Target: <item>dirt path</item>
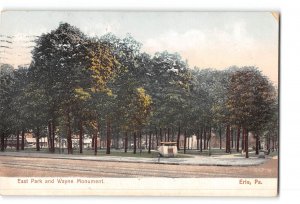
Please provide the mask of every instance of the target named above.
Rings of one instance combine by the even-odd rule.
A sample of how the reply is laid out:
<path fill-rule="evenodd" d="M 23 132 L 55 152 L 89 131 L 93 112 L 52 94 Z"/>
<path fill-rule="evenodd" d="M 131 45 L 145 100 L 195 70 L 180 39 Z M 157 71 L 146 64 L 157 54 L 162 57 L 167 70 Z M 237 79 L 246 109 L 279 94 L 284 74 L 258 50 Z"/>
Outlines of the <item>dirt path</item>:
<path fill-rule="evenodd" d="M 113 162 L 95 161 L 77 160 L 42 158 L 26 158 L 22 157 L 0 156 L 0 176 L 11 177 L 29 177 L 33 176 L 38 177 L 49 177 L 53 176 L 58 177 L 62 176 L 75 177 L 154 177 L 183 177 L 181 178 L 190 177 L 198 178 L 205 177 L 232 177 L 239 178 L 248 177 L 257 178 L 261 177 L 268 178 L 276 178 L 278 174 L 278 159 L 272 159 L 261 165 L 245 167 L 240 167 L 208 166 L 173 165 L 159 164 L 133 163 Z"/>

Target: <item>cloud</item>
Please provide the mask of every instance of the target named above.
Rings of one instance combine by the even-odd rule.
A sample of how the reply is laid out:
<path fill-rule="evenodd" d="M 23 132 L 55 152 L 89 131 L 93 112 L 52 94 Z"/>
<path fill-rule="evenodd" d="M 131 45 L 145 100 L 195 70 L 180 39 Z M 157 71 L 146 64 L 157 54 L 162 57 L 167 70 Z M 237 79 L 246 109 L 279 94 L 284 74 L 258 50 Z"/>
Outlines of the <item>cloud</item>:
<path fill-rule="evenodd" d="M 234 50 L 246 47 L 251 47 L 253 43 L 253 39 L 247 34 L 246 27 L 244 22 L 238 22 L 232 25 L 225 25 L 225 29 L 215 28 L 208 30 L 204 31 L 195 29 L 188 30 L 185 32 L 180 33 L 173 30 L 162 34 L 156 38 L 148 38 L 144 43 L 144 50 L 146 50 L 153 53 L 157 51 L 169 50 L 175 52 L 185 52 L 189 50 L 198 50 L 198 51 L 210 49 L 229 48 L 232 50 Z"/>
<path fill-rule="evenodd" d="M 254 41 L 247 33 L 245 23 L 243 22 L 235 22 L 237 23 L 225 25 L 223 28 L 217 27 L 213 27 L 209 30 L 202 30 L 192 29 L 180 33 L 173 30 L 163 33 L 156 38 L 150 38 L 146 40 L 143 47 L 144 51 L 152 53 L 159 52 L 166 50 L 170 52 L 177 52 L 181 54 L 183 58 L 188 60 L 190 66 L 209 67 L 219 68 L 227 66 L 228 64 L 235 65 L 235 59 L 244 58 L 251 58 L 251 52 L 249 51 L 253 47 Z"/>
<path fill-rule="evenodd" d="M 170 31 L 166 33 L 163 34 L 157 38 L 150 38 L 145 41 L 144 45 L 144 49 L 153 52 L 167 50 L 180 52 L 182 51 L 186 51 L 192 49 L 194 49 L 204 43 L 206 38 L 205 34 L 201 31 L 192 29 L 182 33 L 179 33 L 175 31 Z"/>
<path fill-rule="evenodd" d="M 143 44 L 143 50 L 151 54 L 152 54 L 166 50 L 170 52 L 178 52 L 185 60 L 186 58 L 191 68 L 192 67 L 197 66 L 201 68 L 209 68 L 223 69 L 233 65 L 242 66 L 257 66 L 276 83 L 277 79 L 277 60 L 277 47 L 276 43 L 253 37 L 247 29 L 246 23 L 243 21 L 237 21 L 237 22 L 219 27 L 214 27 L 209 30 L 201 30 L 193 29 L 183 32 L 169 31 L 161 34 L 155 38 L 148 38 Z"/>
<path fill-rule="evenodd" d="M 120 29 L 120 23 L 117 21 L 109 21 L 111 22 L 106 22 L 94 24 L 93 25 L 89 24 L 85 25 L 86 26 L 81 27 L 82 32 L 88 35 L 88 36 L 95 37 L 99 37 L 103 35 L 103 34 L 110 33 L 118 33 Z"/>

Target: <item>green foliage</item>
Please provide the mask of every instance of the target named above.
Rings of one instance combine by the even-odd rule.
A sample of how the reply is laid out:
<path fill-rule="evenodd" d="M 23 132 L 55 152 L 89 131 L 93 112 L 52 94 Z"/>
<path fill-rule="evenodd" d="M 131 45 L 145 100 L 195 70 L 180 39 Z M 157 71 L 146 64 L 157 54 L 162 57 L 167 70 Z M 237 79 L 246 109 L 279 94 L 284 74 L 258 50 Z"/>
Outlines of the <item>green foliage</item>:
<path fill-rule="evenodd" d="M 152 102 L 151 96 L 147 94 L 145 90 L 144 89 L 140 87 L 135 89 L 130 92 L 127 92 L 127 97 L 123 99 L 122 103 L 123 105 L 121 109 L 120 110 L 121 115 L 122 113 L 122 118 L 123 122 L 122 122 L 124 130 L 127 131 L 137 131 L 142 129 L 143 125 L 145 125 L 150 114 Z"/>
<path fill-rule="evenodd" d="M 237 124 L 241 125 L 250 130 L 256 131 L 261 130 L 266 123 L 270 120 L 273 112 L 272 105 L 276 99 L 275 89 L 274 88 L 267 79 L 267 78 L 263 76 L 257 68 L 251 67 L 245 67 L 233 73 L 230 77 L 228 96 L 227 106 L 229 110 L 231 123 Z"/>
<path fill-rule="evenodd" d="M 12 108 L 12 100 L 14 88 L 14 83 L 15 83 L 13 67 L 12 66 L 7 64 L 4 64 L 0 66 L 0 132 L 5 134 L 5 138 L 7 136 L 13 132 L 14 120 Z M 2 137 L 2 133 L 0 136 Z"/>
<path fill-rule="evenodd" d="M 119 63 L 116 59 L 114 55 L 112 53 L 110 48 L 106 43 L 102 43 L 98 41 L 94 41 L 96 42 L 92 42 L 91 50 L 89 53 L 89 66 L 88 68 L 91 72 L 91 77 L 93 78 L 94 82 L 92 87 L 91 87 L 93 91 L 105 91 L 110 92 L 110 91 L 107 86 L 107 83 L 112 80 L 116 76 L 117 68 L 119 67 Z"/>
<path fill-rule="evenodd" d="M 189 103 L 187 99 L 189 92 L 189 85 L 191 78 L 187 63 L 182 61 L 181 57 L 177 54 L 173 54 L 166 52 L 161 53 L 156 53 L 153 57 L 151 64 L 148 69 L 149 82 L 145 87 L 150 93 L 153 99 L 153 114 L 151 122 L 154 125 L 158 127 L 176 127 L 180 123 L 184 123 L 185 119 L 187 115 L 186 109 Z"/>
<path fill-rule="evenodd" d="M 0 65 L 0 132 L 7 135 L 21 129 L 33 130 L 39 128 L 41 132 L 46 130 L 49 121 L 54 121 L 62 136 L 68 128 L 78 132 L 78 121 L 82 122 L 86 129 L 92 131 L 96 129 L 98 125 L 110 120 L 117 135 L 125 131 L 131 133 L 145 129 L 150 130 L 154 128 L 175 128 L 179 126 L 184 130 L 188 130 L 188 134 L 193 134 L 201 127 L 221 128 L 227 125 L 240 125 L 255 131 L 260 131 L 266 134 L 273 130 L 278 128 L 278 105 L 277 94 L 273 86 L 267 78 L 263 76 L 257 68 L 249 67 L 238 68 L 234 67 L 220 71 L 209 69 L 191 69 L 179 54 L 165 51 L 152 56 L 141 52 L 141 44 L 129 35 L 124 38 L 119 38 L 110 33 L 98 38 L 91 38 L 82 33 L 79 29 L 64 22 L 58 28 L 40 36 L 36 41 L 31 64 L 29 68 L 20 68 L 15 70 L 9 65 Z"/>

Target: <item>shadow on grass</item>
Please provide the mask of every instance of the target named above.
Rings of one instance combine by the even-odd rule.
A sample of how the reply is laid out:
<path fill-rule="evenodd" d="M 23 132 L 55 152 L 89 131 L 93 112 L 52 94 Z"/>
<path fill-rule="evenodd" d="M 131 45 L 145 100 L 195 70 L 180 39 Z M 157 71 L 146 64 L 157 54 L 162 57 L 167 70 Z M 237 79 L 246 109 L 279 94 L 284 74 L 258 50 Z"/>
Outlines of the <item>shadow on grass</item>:
<path fill-rule="evenodd" d="M 201 156 L 214 157 L 230 155 L 234 158 L 244 158 L 246 154 L 239 152 L 235 151 L 237 150 L 232 150 L 231 153 L 226 153 L 224 149 L 211 149 L 210 154 L 209 156 L 209 150 L 202 150 L 202 152 L 199 151 L 201 150 L 193 149 L 194 150 L 188 149 L 190 150 L 186 150 L 186 154 L 184 154 L 183 150 L 179 150 L 177 156 L 176 154 L 175 158 L 190 158 L 194 156 Z M 126 153 L 125 154 L 124 149 L 111 149 L 111 153 L 110 154 L 106 154 L 106 149 L 99 149 L 97 150 L 97 154 L 96 156 L 107 156 L 126 157 L 149 158 L 157 158 L 158 156 L 158 151 L 156 150 L 152 150 L 150 154 L 148 151 L 144 149 L 141 151 L 138 149 L 136 153 L 137 154 L 133 154 L 133 150 L 131 149 Z M 41 148 L 39 152 L 38 150 L 37 152 L 35 148 L 25 148 L 25 150 L 19 150 L 18 152 L 31 153 L 47 153 L 47 154 L 51 153 L 48 148 Z M 79 153 L 79 149 L 73 149 L 73 154 L 71 155 L 90 156 L 95 156 L 95 154 L 93 149 L 84 149 L 82 154 Z M 62 149 L 56 148 L 54 153 L 52 154 L 63 155 L 68 155 L 67 149 Z M 274 152 L 271 151 L 269 155 L 265 155 L 268 157 L 272 157 L 278 155 L 278 152 L 274 151 Z M 250 152 L 249 150 L 249 157 L 258 157 L 258 155 L 255 155 L 255 151 L 251 150 Z M 7 152 L 17 152 L 15 148 L 8 148 L 4 151 Z"/>
<path fill-rule="evenodd" d="M 110 154 L 106 154 L 106 149 L 98 149 L 97 151 L 97 155 L 95 155 L 95 151 L 92 149 L 84 149 L 82 154 L 79 151 L 79 149 L 73 149 L 73 154 L 69 154 L 71 155 L 82 156 L 107 156 L 126 157 L 147 158 L 157 158 L 158 156 L 158 151 L 154 150 L 152 150 L 149 154 L 147 150 L 137 150 L 136 154 L 133 154 L 133 150 L 128 150 L 127 154 L 126 152 L 125 154 L 124 149 L 117 149 L 119 150 L 113 149 L 112 148 Z M 48 148 L 41 148 L 40 151 L 36 151 L 36 149 L 34 148 L 25 148 L 25 150 L 21 150 L 17 151 L 14 149 L 6 149 L 5 152 L 11 152 L 30 153 L 49 154 L 64 155 L 68 155 L 68 153 L 67 149 L 63 149 L 55 148 L 55 152 L 50 152 Z M 173 158 L 187 158 L 192 157 L 191 155 L 178 154 Z"/>

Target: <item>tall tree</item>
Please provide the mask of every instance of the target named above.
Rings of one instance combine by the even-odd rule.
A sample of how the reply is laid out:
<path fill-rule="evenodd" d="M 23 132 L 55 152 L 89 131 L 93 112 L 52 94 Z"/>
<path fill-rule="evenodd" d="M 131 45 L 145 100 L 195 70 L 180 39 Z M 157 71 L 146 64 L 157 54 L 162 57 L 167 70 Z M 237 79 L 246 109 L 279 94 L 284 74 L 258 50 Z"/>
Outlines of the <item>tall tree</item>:
<path fill-rule="evenodd" d="M 263 76 L 257 68 L 253 67 L 245 67 L 239 70 L 238 70 L 231 75 L 230 80 L 229 86 L 227 106 L 230 112 L 232 123 L 238 124 L 242 126 L 246 130 L 245 145 L 246 154 L 246 158 L 248 158 L 248 131 L 252 131 L 257 132 L 267 123 L 271 116 L 272 112 L 271 105 L 274 103 L 275 97 L 274 87 L 270 83 L 267 78 Z"/>
<path fill-rule="evenodd" d="M 0 119 L 1 117 L 0 123 L 0 127 L 1 147 L 1 151 L 5 151 L 5 140 L 8 136 L 14 132 L 14 119 L 12 109 L 12 104 L 14 81 L 14 73 L 12 65 L 4 64 L 0 66 Z"/>

